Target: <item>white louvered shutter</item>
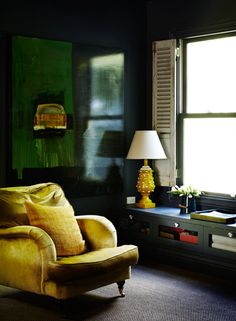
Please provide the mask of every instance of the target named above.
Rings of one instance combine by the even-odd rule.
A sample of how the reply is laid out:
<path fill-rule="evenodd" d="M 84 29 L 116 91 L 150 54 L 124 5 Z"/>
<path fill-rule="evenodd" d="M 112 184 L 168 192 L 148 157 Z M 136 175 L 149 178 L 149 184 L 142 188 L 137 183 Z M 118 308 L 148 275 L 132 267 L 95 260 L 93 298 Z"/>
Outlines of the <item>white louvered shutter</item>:
<path fill-rule="evenodd" d="M 167 159 L 155 161 L 155 169 L 158 174 L 158 183 L 162 186 L 171 186 L 176 184 L 176 98 L 175 100 L 176 92 L 176 42 L 175 38 L 170 40 L 158 41 L 153 42 L 153 86 L 152 90 L 153 94 L 153 112 L 152 116 L 153 122 L 152 126 L 157 132 L 159 136 L 167 157 Z"/>

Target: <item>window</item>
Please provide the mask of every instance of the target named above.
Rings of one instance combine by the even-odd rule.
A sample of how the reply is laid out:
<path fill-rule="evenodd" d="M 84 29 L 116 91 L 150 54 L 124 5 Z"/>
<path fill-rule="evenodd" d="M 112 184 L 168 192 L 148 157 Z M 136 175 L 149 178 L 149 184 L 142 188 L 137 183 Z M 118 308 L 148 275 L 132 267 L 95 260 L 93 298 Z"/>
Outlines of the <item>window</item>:
<path fill-rule="evenodd" d="M 224 34 L 184 39 L 180 42 L 182 50 L 177 49 L 177 41 L 173 39 L 153 42 L 153 109 L 152 126 L 158 133 L 167 156 L 167 160 L 157 160 L 155 163 L 159 178 L 159 184 L 163 186 L 171 186 L 175 184 L 190 184 L 210 194 L 229 196 L 236 196 L 236 153 L 234 143 L 236 135 L 236 33 L 224 33 Z"/>
<path fill-rule="evenodd" d="M 236 39 L 236 35 L 225 35 L 200 38 L 188 39 L 183 41 L 183 103 L 183 109 L 180 115 L 180 127 L 182 131 L 181 139 L 182 143 L 182 157 L 180 163 L 182 167 L 182 184 L 190 184 L 204 191 L 211 193 L 227 194 L 233 196 L 236 194 L 236 148 L 235 144 L 236 130 Z"/>
<path fill-rule="evenodd" d="M 123 77 L 124 53 L 115 53 L 91 58 L 90 63 L 90 75 L 91 79 L 90 90 L 90 101 L 89 112 L 87 116 L 87 128 L 83 135 L 84 160 L 86 160 L 85 173 L 85 178 L 89 179 L 93 178 L 102 181 L 106 179 L 109 174 L 109 170 L 114 169 L 116 165 L 118 174 L 123 165 L 122 151 L 123 113 Z"/>
<path fill-rule="evenodd" d="M 123 170 L 124 162 L 123 158 L 124 150 L 124 80 L 124 53 L 119 50 L 114 49 L 92 50 L 88 47 L 82 52 L 80 47 L 76 58 L 77 70 L 77 81 L 74 87 L 79 108 L 77 110 L 76 123 L 78 139 L 77 154 L 78 164 L 81 169 L 80 176 L 80 181 L 84 181 L 87 191 L 91 185 L 92 192 L 95 191 L 95 195 L 106 194 L 111 194 L 121 192 L 123 188 Z"/>

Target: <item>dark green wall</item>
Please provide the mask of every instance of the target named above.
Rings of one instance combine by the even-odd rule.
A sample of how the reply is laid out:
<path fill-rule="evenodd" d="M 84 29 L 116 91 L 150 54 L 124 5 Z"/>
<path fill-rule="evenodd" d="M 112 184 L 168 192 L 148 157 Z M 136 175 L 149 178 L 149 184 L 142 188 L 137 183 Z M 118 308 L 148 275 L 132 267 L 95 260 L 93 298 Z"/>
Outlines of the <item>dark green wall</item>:
<path fill-rule="evenodd" d="M 2 36 L 0 58 L 0 102 L 1 106 L 0 113 L 0 141 L 1 145 L 0 160 L 0 186 L 6 185 L 6 170 L 9 157 L 8 130 L 8 114 L 11 103 L 8 93 L 9 73 L 8 64 L 9 58 L 5 52 L 7 45 L 7 35 L 19 35 L 66 41 L 87 45 L 101 46 L 121 49 L 125 54 L 125 89 L 124 96 L 125 147 L 127 151 L 135 129 L 146 126 L 145 94 L 146 90 L 145 72 L 146 68 L 145 62 L 146 48 L 146 1 L 83 1 L 42 1 L 36 3 L 32 1 L 9 1 L 1 4 L 0 15 L 0 32 Z M 121 206 L 127 194 L 132 195 L 136 192 L 135 188 L 137 175 L 135 162 L 125 160 L 125 170 L 124 193 L 114 196 L 105 196 L 89 198 L 82 198 L 73 201 L 75 207 L 82 212 L 95 212 L 102 213 Z"/>
<path fill-rule="evenodd" d="M 17 34 L 101 46 L 119 48 L 125 52 L 125 96 L 124 100 L 125 112 L 125 141 L 127 150 L 135 130 L 150 127 L 151 119 L 151 44 L 152 40 L 164 39 L 178 35 L 187 35 L 201 32 L 225 30 L 236 25 L 236 2 L 232 0 L 197 0 L 189 1 L 185 0 L 141 1 L 122 0 L 118 1 L 52 1 L 48 2 L 20 1 L 8 1 L 1 4 L 0 13 L 0 31 L 4 37 L 8 34 Z M 125 189 L 124 194 L 114 197 L 94 197 L 93 202 L 88 198 L 73 200 L 77 208 L 82 211 L 103 212 L 120 206 L 126 195 L 134 195 L 137 176 L 138 162 L 125 160 Z M 7 94 L 7 63 L 8 58 L 5 53 L 5 41 L 0 44 L 0 135 L 0 185 L 5 185 L 5 171 L 8 158 L 7 151 L 7 114 L 10 104 Z"/>

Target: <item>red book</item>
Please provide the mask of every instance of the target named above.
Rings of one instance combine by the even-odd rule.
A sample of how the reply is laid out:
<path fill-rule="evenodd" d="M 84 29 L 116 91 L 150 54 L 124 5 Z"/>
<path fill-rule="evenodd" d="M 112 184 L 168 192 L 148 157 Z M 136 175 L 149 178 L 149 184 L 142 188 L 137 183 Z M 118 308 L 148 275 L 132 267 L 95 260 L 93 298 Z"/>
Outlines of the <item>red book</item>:
<path fill-rule="evenodd" d="M 188 232 L 184 232 L 180 233 L 180 241 L 181 241 L 194 244 L 198 244 L 198 237 L 197 235 L 193 235 Z"/>

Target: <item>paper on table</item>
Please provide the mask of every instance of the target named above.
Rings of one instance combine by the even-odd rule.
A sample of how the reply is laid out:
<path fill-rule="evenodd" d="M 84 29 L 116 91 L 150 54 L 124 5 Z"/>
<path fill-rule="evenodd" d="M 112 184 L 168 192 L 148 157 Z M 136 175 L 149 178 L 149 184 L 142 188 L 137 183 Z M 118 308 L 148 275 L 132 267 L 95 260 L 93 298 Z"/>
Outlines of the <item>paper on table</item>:
<path fill-rule="evenodd" d="M 219 243 L 212 243 L 211 246 L 213 248 L 220 249 L 228 251 L 236 252 L 236 247 L 231 246 Z"/>

